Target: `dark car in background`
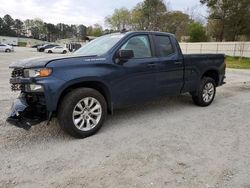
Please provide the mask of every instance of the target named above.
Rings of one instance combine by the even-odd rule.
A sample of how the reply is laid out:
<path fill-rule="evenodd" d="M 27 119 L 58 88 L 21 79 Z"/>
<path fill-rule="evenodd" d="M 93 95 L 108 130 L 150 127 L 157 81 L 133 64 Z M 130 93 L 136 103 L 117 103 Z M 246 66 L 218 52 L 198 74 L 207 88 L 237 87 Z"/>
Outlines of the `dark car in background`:
<path fill-rule="evenodd" d="M 44 45 L 45 44 L 38 44 L 31 46 L 31 48 L 37 48 Z"/>
<path fill-rule="evenodd" d="M 38 46 L 37 49 L 38 52 L 44 52 L 45 49 L 47 49 L 55 47 L 56 46 L 60 46 L 56 44 L 46 44 L 42 46 Z"/>

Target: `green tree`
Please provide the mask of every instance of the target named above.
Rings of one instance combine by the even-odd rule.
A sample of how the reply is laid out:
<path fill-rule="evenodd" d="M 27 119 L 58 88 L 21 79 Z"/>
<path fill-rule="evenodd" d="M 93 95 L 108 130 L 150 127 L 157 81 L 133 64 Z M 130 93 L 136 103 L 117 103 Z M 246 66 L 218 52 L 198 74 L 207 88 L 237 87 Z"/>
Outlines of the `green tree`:
<path fill-rule="evenodd" d="M 3 21 L 2 26 L 2 30 L 1 28 L 2 35 L 9 36 L 16 36 L 16 32 L 13 29 L 14 22 L 13 18 L 9 15 L 8 14 L 4 16 L 2 20 Z"/>
<path fill-rule="evenodd" d="M 201 23 L 195 22 L 193 24 L 192 22 L 189 26 L 189 30 L 188 28 L 190 38 L 190 42 L 203 42 L 207 41 L 207 38 L 205 29 Z"/>
<path fill-rule="evenodd" d="M 22 34 L 23 30 L 23 23 L 21 20 L 17 19 L 16 19 L 15 18 L 13 27 L 18 37 L 19 36 Z"/>
<path fill-rule="evenodd" d="M 145 20 L 145 29 L 150 30 L 159 30 L 159 31 L 163 29 L 164 15 L 166 14 L 167 10 L 167 8 L 163 0 L 144 0 L 144 2 L 142 4 L 142 13 Z"/>
<path fill-rule="evenodd" d="M 93 30 L 93 26 L 88 26 L 87 29 L 87 36 L 92 36 Z"/>
<path fill-rule="evenodd" d="M 14 21 L 12 17 L 11 16 L 7 14 L 7 16 L 6 14 L 3 18 L 3 20 L 8 27 L 10 27 L 14 25 Z"/>
<path fill-rule="evenodd" d="M 33 38 L 38 39 L 42 39 L 46 37 L 47 33 L 47 28 L 42 19 L 38 18 L 34 18 L 36 19 L 28 19 L 24 21 L 26 30 L 30 30 L 33 37 Z"/>
<path fill-rule="evenodd" d="M 53 24 L 49 23 L 44 23 L 44 25 L 45 29 L 44 29 L 46 32 L 45 37 L 49 42 L 54 41 L 59 37 L 59 34 L 60 30 Z"/>
<path fill-rule="evenodd" d="M 0 35 L 3 35 L 4 22 L 2 18 L 0 16 Z"/>
<path fill-rule="evenodd" d="M 128 29 L 128 28 L 130 25 L 130 11 L 126 8 L 121 8 L 119 9 L 115 9 L 113 14 L 112 15 L 105 18 L 105 23 L 111 27 L 112 29 L 120 31 L 120 30 L 124 29 Z"/>
<path fill-rule="evenodd" d="M 144 30 L 146 27 L 146 19 L 144 18 L 143 7 L 143 3 L 138 3 L 135 8 L 131 11 L 131 25 L 132 29 L 137 30 Z"/>
<path fill-rule="evenodd" d="M 180 40 L 182 36 L 187 36 L 188 34 L 188 28 L 190 24 L 193 21 L 188 17 L 190 16 L 180 11 L 173 11 L 166 13 L 166 15 L 164 17 L 164 27 L 163 31 L 166 31 L 175 34 L 178 40 Z"/>
<path fill-rule="evenodd" d="M 77 28 L 77 33 L 78 37 L 82 40 L 86 38 L 87 32 L 87 27 L 81 24 L 81 26 L 80 24 Z"/>
<path fill-rule="evenodd" d="M 94 24 L 94 26 L 93 26 L 91 35 L 94 36 L 98 37 L 102 35 L 103 34 L 103 30 L 102 26 L 98 24 Z"/>
<path fill-rule="evenodd" d="M 222 35 L 222 31 L 224 26 L 221 24 L 221 20 L 215 19 L 209 19 L 207 25 L 207 29 L 208 35 L 211 39 L 211 36 L 213 40 L 214 39 L 217 41 L 222 41 L 223 39 Z"/>
<path fill-rule="evenodd" d="M 71 36 L 72 37 L 73 36 L 77 37 L 77 25 L 72 24 L 71 26 L 70 24 L 70 28 L 68 30 L 68 35 L 72 35 Z M 71 37 L 69 36 L 67 36 L 69 37 Z"/>
<path fill-rule="evenodd" d="M 237 40 L 240 35 L 249 35 L 250 31 L 250 25 L 249 27 L 250 19 L 250 5 L 249 0 L 200 0 L 201 3 L 206 5 L 209 9 L 209 16 L 210 28 L 208 29 L 216 39 L 218 41 L 229 40 L 233 41 Z"/>

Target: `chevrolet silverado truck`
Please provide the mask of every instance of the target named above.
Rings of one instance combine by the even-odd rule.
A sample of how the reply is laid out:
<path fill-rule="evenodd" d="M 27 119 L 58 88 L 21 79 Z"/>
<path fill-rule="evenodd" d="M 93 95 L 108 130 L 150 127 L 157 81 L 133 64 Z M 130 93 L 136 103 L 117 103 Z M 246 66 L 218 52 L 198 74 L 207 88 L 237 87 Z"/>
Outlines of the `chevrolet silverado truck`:
<path fill-rule="evenodd" d="M 158 32 L 147 32 L 142 31 L 136 32 L 117 33 L 103 36 L 96 39 L 85 45 L 74 53 L 68 56 L 43 58 L 28 59 L 13 63 L 9 66 L 12 70 L 10 81 L 11 87 L 13 91 L 20 91 L 20 95 L 13 103 L 10 115 L 7 120 L 11 124 L 28 130 L 34 125 L 45 121 L 49 122 L 52 117 L 57 117 L 59 124 L 64 131 L 73 136 L 79 138 L 90 136 L 97 132 L 103 124 L 108 113 L 112 114 L 115 109 L 142 103 L 153 100 L 157 98 L 172 95 L 178 95 L 184 93 L 190 93 L 195 104 L 202 107 L 210 105 L 214 99 L 216 92 L 216 87 L 220 86 L 224 84 L 225 72 L 225 58 L 224 54 L 197 54 L 183 55 L 179 45 L 174 35 L 168 33 Z"/>

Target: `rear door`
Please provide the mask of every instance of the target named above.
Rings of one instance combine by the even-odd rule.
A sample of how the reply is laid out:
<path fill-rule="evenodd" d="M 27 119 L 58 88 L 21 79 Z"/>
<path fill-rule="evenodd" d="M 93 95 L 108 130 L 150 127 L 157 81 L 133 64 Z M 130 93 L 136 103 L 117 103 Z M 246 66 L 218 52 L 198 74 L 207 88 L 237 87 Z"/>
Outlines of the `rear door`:
<path fill-rule="evenodd" d="M 180 92 L 183 86 L 183 79 L 184 67 L 183 60 L 182 56 L 180 56 L 177 48 L 174 44 L 175 41 L 172 41 L 171 37 L 167 35 L 154 35 L 154 42 L 156 51 L 157 61 L 157 66 L 158 72 L 156 78 L 156 82 L 157 90 L 159 95 L 168 95 L 181 93 Z"/>

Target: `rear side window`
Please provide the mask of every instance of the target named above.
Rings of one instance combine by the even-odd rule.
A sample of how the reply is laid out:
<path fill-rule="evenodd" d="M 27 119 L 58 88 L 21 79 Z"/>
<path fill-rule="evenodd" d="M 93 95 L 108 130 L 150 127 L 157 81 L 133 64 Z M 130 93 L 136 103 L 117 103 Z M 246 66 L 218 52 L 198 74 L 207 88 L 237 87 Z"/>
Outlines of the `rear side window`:
<path fill-rule="evenodd" d="M 169 37 L 167 36 L 155 36 L 155 40 L 157 51 L 157 56 L 162 57 L 166 57 L 174 53 L 175 51 L 173 47 Z"/>

